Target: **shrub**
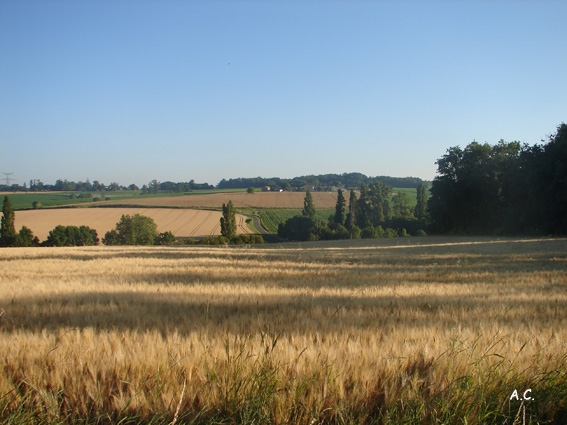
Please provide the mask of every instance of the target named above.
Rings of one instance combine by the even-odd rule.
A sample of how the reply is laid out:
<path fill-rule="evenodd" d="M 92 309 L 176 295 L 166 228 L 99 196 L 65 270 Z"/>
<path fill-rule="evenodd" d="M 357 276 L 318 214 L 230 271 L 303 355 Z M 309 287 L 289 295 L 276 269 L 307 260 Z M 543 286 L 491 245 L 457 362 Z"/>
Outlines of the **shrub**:
<path fill-rule="evenodd" d="M 388 228 L 385 229 L 383 238 L 384 237 L 389 238 L 398 237 L 398 232 L 394 229 L 388 227 Z"/>
<path fill-rule="evenodd" d="M 155 241 L 155 245 L 171 245 L 175 242 L 175 238 L 172 232 L 170 231 L 165 231 L 167 232 L 159 233 Z"/>
<path fill-rule="evenodd" d="M 227 237 L 222 236 L 208 236 L 198 241 L 197 244 L 202 245 L 224 245 L 228 244 L 229 241 Z"/>
<path fill-rule="evenodd" d="M 323 221 L 319 219 L 306 216 L 296 216 L 289 219 L 284 223 L 278 226 L 278 235 L 290 240 L 303 241 L 314 241 L 318 240 L 328 231 Z"/>
<path fill-rule="evenodd" d="M 353 239 L 360 239 L 361 237 L 361 230 L 359 226 L 355 225 L 353 225 L 350 230 L 350 238 Z"/>
<path fill-rule="evenodd" d="M 16 236 L 14 246 L 21 247 L 26 247 L 39 246 L 39 239 L 33 235 L 33 233 L 30 229 L 23 225 L 19 232 Z"/>
<path fill-rule="evenodd" d="M 362 239 L 376 238 L 375 237 L 375 230 L 372 226 L 368 226 L 364 228 L 363 228 L 361 232 L 361 235 Z"/>
<path fill-rule="evenodd" d="M 119 236 L 118 232 L 114 229 L 109 231 L 105 234 L 105 235 L 102 240 L 103 244 L 109 246 L 116 245 L 120 245 L 119 240 Z"/>
<path fill-rule="evenodd" d="M 230 241 L 230 243 L 235 244 L 242 245 L 251 244 L 264 243 L 263 237 L 261 235 L 251 234 L 243 234 L 233 237 Z"/>

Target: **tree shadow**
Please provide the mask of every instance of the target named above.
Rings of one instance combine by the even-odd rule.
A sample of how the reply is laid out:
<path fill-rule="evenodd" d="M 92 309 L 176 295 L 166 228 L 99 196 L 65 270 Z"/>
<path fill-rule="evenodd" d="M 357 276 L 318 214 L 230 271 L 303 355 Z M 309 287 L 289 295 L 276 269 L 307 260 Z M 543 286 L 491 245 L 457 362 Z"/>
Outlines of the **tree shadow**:
<path fill-rule="evenodd" d="M 235 294 L 229 299 L 217 301 L 215 293 L 184 294 L 157 291 L 152 293 L 126 292 L 108 293 L 104 292 L 64 294 L 39 298 L 22 298 L 5 307 L 0 326 L 5 333 L 23 330 L 38 332 L 43 330 L 54 331 L 64 328 L 93 328 L 100 331 L 111 330 L 142 332 L 152 330 L 166 334 L 174 331 L 182 335 L 197 332 L 231 332 L 245 334 L 267 328 L 276 333 L 360 331 L 368 328 L 379 333 L 399 327 L 421 329 L 429 328 L 437 323 L 444 326 L 478 327 L 480 322 L 507 325 L 517 322 L 519 312 L 524 312 L 531 322 L 558 320 L 567 307 L 567 300 L 534 300 L 519 296 L 503 300 L 488 292 L 457 296 L 399 296 L 395 294 L 379 297 L 314 295 L 311 291 L 293 296 L 248 296 Z"/>

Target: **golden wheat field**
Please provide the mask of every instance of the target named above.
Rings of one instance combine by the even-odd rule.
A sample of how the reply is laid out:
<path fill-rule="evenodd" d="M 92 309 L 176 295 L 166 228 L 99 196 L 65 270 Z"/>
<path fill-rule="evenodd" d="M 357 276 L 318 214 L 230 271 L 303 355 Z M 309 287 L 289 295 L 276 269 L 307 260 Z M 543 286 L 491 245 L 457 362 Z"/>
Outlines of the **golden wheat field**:
<path fill-rule="evenodd" d="M 0 250 L 0 413 L 2 420 L 62 423 L 264 423 L 285 424 L 354 423 L 523 423 L 560 423 L 567 411 L 567 239 L 509 239 L 425 237 L 368 241 L 292 244 L 248 248 L 156 247 L 7 248 Z M 531 396 L 524 400 L 511 399 L 514 389 Z"/>
<path fill-rule="evenodd" d="M 156 222 L 159 232 L 171 231 L 177 237 L 198 237 L 214 235 L 220 235 L 220 218 L 223 214 L 219 211 L 213 211 L 171 208 L 66 208 L 62 209 L 46 209 L 19 211 L 16 215 L 15 227 L 28 226 L 40 240 L 45 240 L 52 229 L 58 225 L 72 225 L 77 226 L 86 225 L 96 230 L 100 238 L 107 232 L 115 227 L 120 218 L 124 214 L 134 215 L 139 214 L 150 217 Z M 246 217 L 240 214 L 236 214 L 237 228 L 237 234 L 252 233 L 245 222 Z"/>
<path fill-rule="evenodd" d="M 218 208 L 224 203 L 232 201 L 235 207 L 260 208 L 303 208 L 303 203 L 305 196 L 305 192 L 259 192 L 252 194 L 242 192 L 226 193 L 199 194 L 182 196 L 151 198 L 131 199 L 116 201 L 121 205 L 167 206 L 172 207 L 195 207 Z M 327 209 L 336 207 L 337 194 L 333 192 L 312 192 L 313 201 L 316 208 Z M 112 204 L 113 201 L 105 201 L 105 204 Z"/>

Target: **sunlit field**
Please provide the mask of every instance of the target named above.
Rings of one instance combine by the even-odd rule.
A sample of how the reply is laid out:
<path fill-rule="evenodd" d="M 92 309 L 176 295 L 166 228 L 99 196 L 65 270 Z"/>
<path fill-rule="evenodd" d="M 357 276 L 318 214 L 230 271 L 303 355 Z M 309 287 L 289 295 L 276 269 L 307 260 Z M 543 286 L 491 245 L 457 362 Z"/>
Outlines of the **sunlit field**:
<path fill-rule="evenodd" d="M 115 228 L 122 215 L 130 215 L 139 214 L 152 218 L 156 224 L 158 232 L 170 231 L 177 237 L 200 237 L 220 235 L 220 219 L 223 214 L 219 211 L 213 211 L 189 209 L 167 208 L 66 208 L 64 209 L 45 209 L 22 211 L 16 212 L 16 227 L 26 226 L 32 230 L 35 236 L 44 241 L 52 230 L 58 225 L 72 225 L 77 226 L 86 225 L 96 230 L 99 238 L 103 238 L 106 233 Z M 251 232 L 246 223 L 246 215 L 236 214 L 237 234 L 246 234 Z"/>
<path fill-rule="evenodd" d="M 8 248 L 0 250 L 0 418 L 3 423 L 254 423 L 258 424 L 467 423 L 567 423 L 567 239 L 533 239 L 443 238 L 427 237 L 276 245 L 251 248 L 162 247 Z"/>

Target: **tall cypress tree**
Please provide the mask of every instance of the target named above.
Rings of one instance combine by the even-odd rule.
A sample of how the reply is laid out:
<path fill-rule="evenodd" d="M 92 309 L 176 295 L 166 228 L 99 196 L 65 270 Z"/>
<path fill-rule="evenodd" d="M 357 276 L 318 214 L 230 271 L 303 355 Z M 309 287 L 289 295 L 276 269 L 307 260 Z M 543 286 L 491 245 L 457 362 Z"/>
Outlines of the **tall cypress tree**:
<path fill-rule="evenodd" d="M 359 227 L 364 228 L 372 224 L 371 219 L 371 202 L 369 188 L 367 184 L 363 183 L 361 185 L 360 194 L 356 206 L 356 211 L 355 222 Z"/>
<path fill-rule="evenodd" d="M 426 219 L 427 211 L 427 203 L 428 199 L 427 190 L 424 184 L 422 182 L 417 188 L 417 203 L 415 207 L 414 214 L 418 220 L 423 221 Z"/>
<path fill-rule="evenodd" d="M 356 194 L 354 190 L 351 190 L 350 193 L 349 200 L 348 213 L 346 217 L 345 224 L 345 226 L 349 229 L 353 229 L 351 228 L 355 225 L 356 213 L 356 209 L 357 201 Z"/>
<path fill-rule="evenodd" d="M 346 201 L 344 197 L 343 193 L 341 189 L 338 190 L 337 201 L 335 211 L 334 221 L 335 223 L 343 225 L 345 221 L 345 217 Z"/>
<path fill-rule="evenodd" d="M 232 201 L 229 201 L 227 205 L 223 204 L 222 207 L 222 216 L 220 220 L 221 235 L 227 238 L 232 239 L 236 234 L 236 227 L 235 210 Z"/>
<path fill-rule="evenodd" d="M 0 233 L 0 246 L 6 247 L 15 245 L 16 236 L 15 225 L 15 214 L 9 198 L 8 196 L 5 196 L 3 203 L 3 210 L 2 208 L 3 215 L 1 220 Z"/>
<path fill-rule="evenodd" d="M 306 195 L 304 199 L 304 207 L 302 211 L 302 215 L 308 217 L 312 219 L 315 217 L 315 209 L 312 196 L 310 190 L 306 190 Z"/>

